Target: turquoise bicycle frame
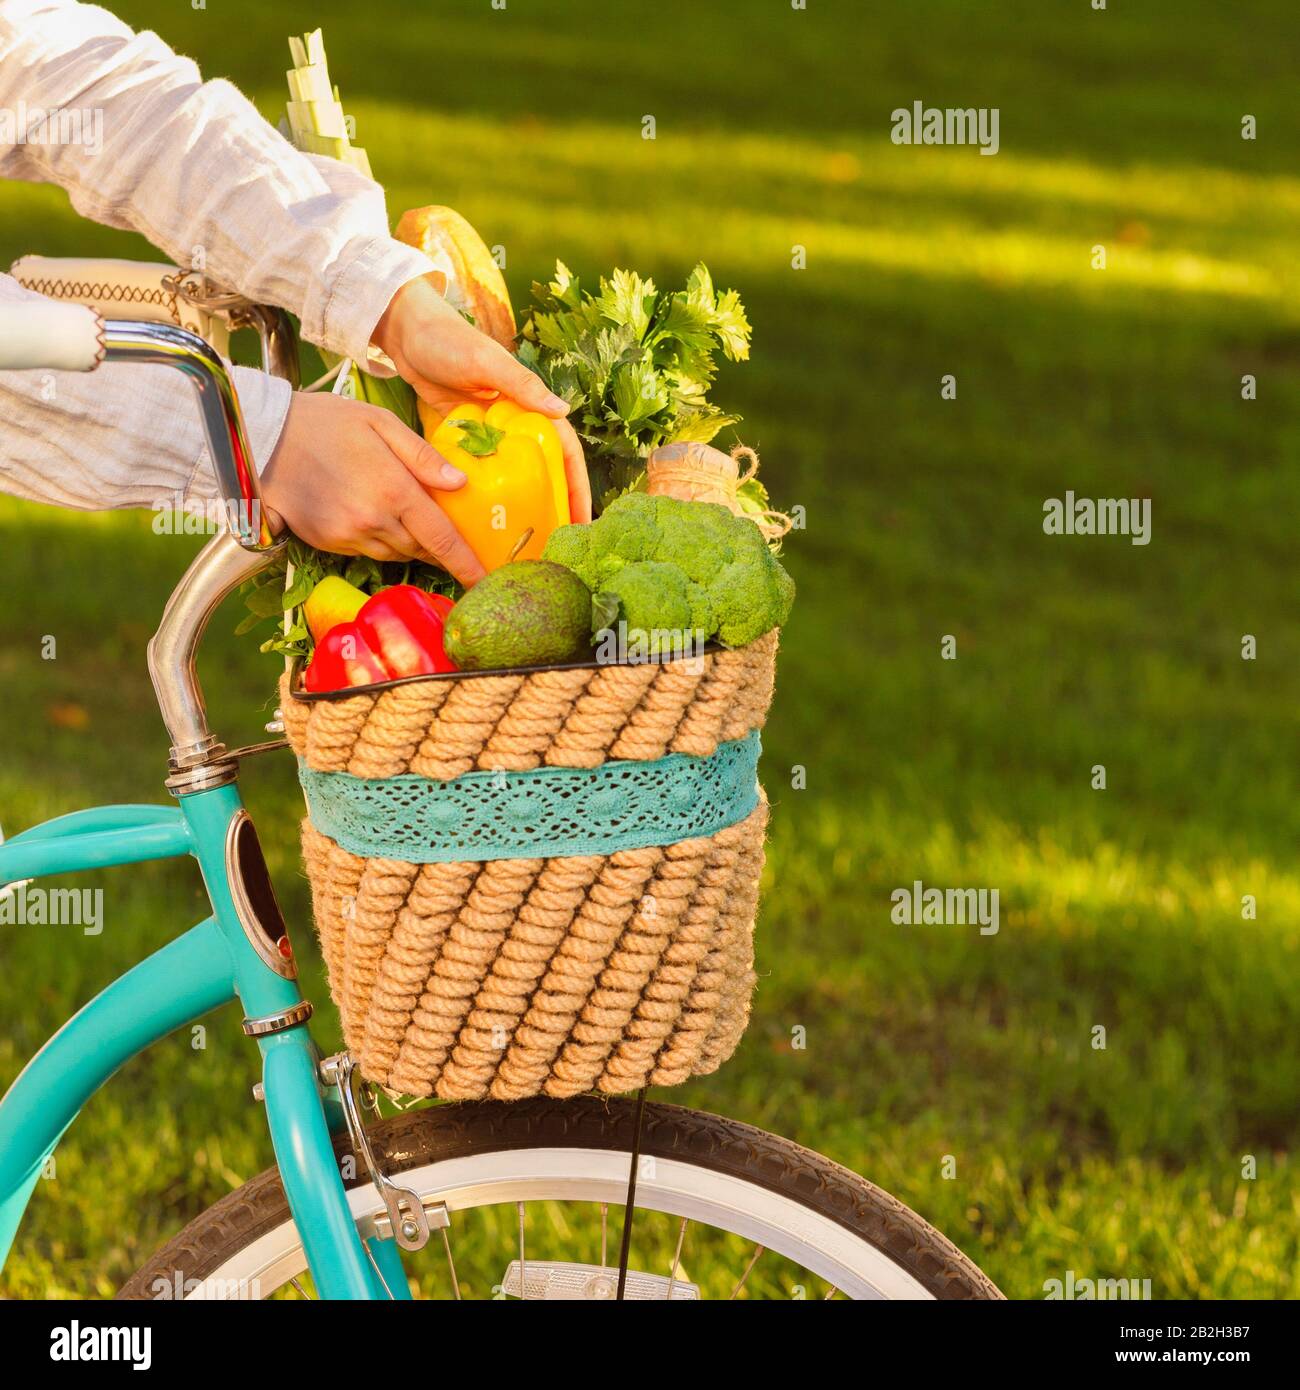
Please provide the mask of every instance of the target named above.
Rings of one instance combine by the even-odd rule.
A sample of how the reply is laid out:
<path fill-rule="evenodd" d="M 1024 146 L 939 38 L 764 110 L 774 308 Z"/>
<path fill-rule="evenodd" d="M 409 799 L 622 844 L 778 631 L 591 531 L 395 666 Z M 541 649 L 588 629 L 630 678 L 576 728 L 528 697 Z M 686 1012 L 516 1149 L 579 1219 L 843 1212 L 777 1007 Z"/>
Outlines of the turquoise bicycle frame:
<path fill-rule="evenodd" d="M 220 600 L 269 564 L 281 544 L 271 534 L 235 389 L 222 357 L 201 338 L 172 324 L 101 319 L 86 310 L 99 352 L 81 368 L 92 371 L 102 360 L 178 368 L 194 386 L 219 494 L 230 507 L 230 526 L 201 549 L 172 594 L 146 655 L 170 744 L 176 806 L 126 805 L 74 813 L 37 826 L 0 845 L 0 887 L 51 874 L 193 855 L 203 875 L 213 914 L 119 978 L 69 1021 L 26 1067 L 0 1103 L 0 1261 L 6 1258 L 43 1166 L 87 1099 L 126 1061 L 169 1033 L 238 997 L 243 1005 L 245 1033 L 256 1037 L 262 1056 L 264 1098 L 273 1147 L 288 1201 L 319 1295 L 329 1299 L 409 1298 L 409 1290 L 393 1238 L 361 1241 L 334 1156 L 332 1134 L 347 1131 L 343 1108 L 322 1077 L 321 1060 L 304 1025 L 311 1010 L 300 994 L 292 955 L 252 826 L 236 789 L 237 760 L 209 732 L 195 670 L 196 650 L 208 620 Z M 67 350 L 45 360 L 50 345 L 68 332 L 66 316 L 43 335 L 29 327 L 40 320 L 28 305 L 23 318 L 29 341 L 16 331 L 8 365 L 26 369 L 68 366 Z M 297 383 L 293 327 L 282 310 L 258 308 L 264 365 Z"/>
<path fill-rule="evenodd" d="M 124 1062 L 173 1031 L 238 997 L 249 1020 L 280 1016 L 304 1003 L 297 982 L 269 965 L 254 945 L 254 927 L 243 922 L 233 896 L 227 849 L 234 820 L 245 817 L 236 783 L 181 795 L 176 806 L 126 805 L 72 813 L 26 831 L 0 845 L 0 886 L 46 875 L 190 855 L 199 862 L 213 914 L 124 974 L 77 1013 L 34 1057 L 0 1102 L 0 1264 L 5 1257 L 46 1161 L 87 1100 Z M 409 1289 L 393 1239 L 360 1240 L 335 1158 L 331 1135 L 346 1129 L 338 1098 L 320 1077 L 320 1059 L 304 1022 L 256 1039 L 262 1055 L 264 1099 L 273 1147 L 289 1204 L 319 1295 L 328 1299 L 410 1298 Z"/>

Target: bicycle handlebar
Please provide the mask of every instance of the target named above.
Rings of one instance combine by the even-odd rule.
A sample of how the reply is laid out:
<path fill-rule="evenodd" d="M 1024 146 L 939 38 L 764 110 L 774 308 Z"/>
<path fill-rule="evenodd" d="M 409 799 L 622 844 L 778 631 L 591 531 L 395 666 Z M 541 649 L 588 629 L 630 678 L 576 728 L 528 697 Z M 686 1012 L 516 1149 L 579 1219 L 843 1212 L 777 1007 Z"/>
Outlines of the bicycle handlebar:
<path fill-rule="evenodd" d="M 276 543 L 265 517 L 258 478 L 233 382 L 219 354 L 198 335 L 173 325 L 129 320 L 103 320 L 93 310 L 75 303 L 33 300 L 0 305 L 0 369 L 93 371 L 103 362 L 133 362 L 174 367 L 184 373 L 195 387 L 218 488 L 228 508 L 230 530 L 242 548 L 262 552 Z"/>
<path fill-rule="evenodd" d="M 83 305 L 46 299 L 0 304 L 0 369 L 92 371 L 105 361 L 147 363 L 172 367 L 186 374 L 195 388 L 218 486 L 229 512 L 230 531 L 212 539 L 193 561 L 168 603 L 148 651 L 148 667 L 171 743 L 169 786 L 177 793 L 227 781 L 234 774 L 223 745 L 210 733 L 195 666 L 197 648 L 211 613 L 225 596 L 270 563 L 281 546 L 266 522 L 258 480 L 232 378 L 219 354 L 200 337 L 175 325 L 126 320 L 105 320 Z M 297 365 L 291 325 L 281 315 L 273 320 L 276 367 Z M 269 338 L 263 333 L 264 357 Z"/>
<path fill-rule="evenodd" d="M 26 370 L 35 369 L 90 371 L 99 365 L 105 354 L 103 321 L 94 311 L 80 304 L 50 300 L 0 305 L 0 369 Z"/>

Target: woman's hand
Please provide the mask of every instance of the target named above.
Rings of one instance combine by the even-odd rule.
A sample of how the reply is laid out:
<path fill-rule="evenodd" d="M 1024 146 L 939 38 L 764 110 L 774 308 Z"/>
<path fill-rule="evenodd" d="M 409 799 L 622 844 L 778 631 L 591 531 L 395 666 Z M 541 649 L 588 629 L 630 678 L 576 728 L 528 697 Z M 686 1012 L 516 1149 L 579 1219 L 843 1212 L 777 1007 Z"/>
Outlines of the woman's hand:
<path fill-rule="evenodd" d="M 263 497 L 273 531 L 286 522 L 297 536 L 316 548 L 343 554 L 363 554 L 379 560 L 412 558 L 437 562 L 467 586 L 476 582 L 486 571 L 427 490 L 454 490 L 463 485 L 466 477 L 388 410 L 330 394 L 295 393 L 277 448 L 261 475 Z"/>
<path fill-rule="evenodd" d="M 539 378 L 490 337 L 473 326 L 448 304 L 427 276 L 405 284 L 393 298 L 372 335 L 374 343 L 389 356 L 397 370 L 421 398 L 443 413 L 469 399 L 491 399 L 499 394 L 553 419 L 563 444 L 572 521 L 591 520 L 591 495 L 585 460 L 579 438 L 565 417 L 569 408 L 561 398 L 552 394 Z"/>

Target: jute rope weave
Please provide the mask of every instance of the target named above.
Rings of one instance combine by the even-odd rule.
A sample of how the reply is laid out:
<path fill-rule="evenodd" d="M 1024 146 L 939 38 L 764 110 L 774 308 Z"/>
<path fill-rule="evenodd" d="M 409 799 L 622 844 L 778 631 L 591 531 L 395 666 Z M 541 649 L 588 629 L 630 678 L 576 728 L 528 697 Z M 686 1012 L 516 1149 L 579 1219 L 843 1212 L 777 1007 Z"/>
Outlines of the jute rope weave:
<path fill-rule="evenodd" d="M 753 936 L 768 806 L 762 797 L 752 815 L 709 836 L 604 855 L 423 863 L 355 856 L 304 821 L 303 846 L 322 947 L 345 1038 L 366 1078 L 396 1093 L 452 1099 L 562 1097 L 587 1091 L 624 1092 L 648 1084 L 673 1084 L 715 1069 L 734 1052 L 746 1025 L 754 983 Z M 654 760 L 675 752 L 703 756 L 763 725 L 773 689 L 776 633 L 746 648 L 687 661 L 415 682 L 379 693 L 312 702 L 295 699 L 285 680 L 280 697 L 290 743 L 310 768 L 368 778 L 414 775 L 446 781 L 472 771 L 597 766 L 609 759 Z"/>

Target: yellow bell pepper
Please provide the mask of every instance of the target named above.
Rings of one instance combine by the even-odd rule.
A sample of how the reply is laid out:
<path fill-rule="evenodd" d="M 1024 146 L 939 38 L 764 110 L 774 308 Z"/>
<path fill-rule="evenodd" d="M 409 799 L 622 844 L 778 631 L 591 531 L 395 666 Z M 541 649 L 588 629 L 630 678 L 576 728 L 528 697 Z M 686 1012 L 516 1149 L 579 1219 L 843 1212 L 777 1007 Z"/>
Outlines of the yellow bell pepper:
<path fill-rule="evenodd" d="M 466 485 L 455 491 L 438 491 L 434 497 L 459 530 L 487 571 L 491 571 L 511 559 L 538 559 L 552 530 L 570 520 L 562 444 L 551 420 L 536 412 L 526 411 L 512 401 L 501 399 L 486 407 L 472 402 L 454 408 L 433 431 L 429 441 L 440 454 L 467 475 Z M 422 412 L 428 436 L 431 420 Z"/>

